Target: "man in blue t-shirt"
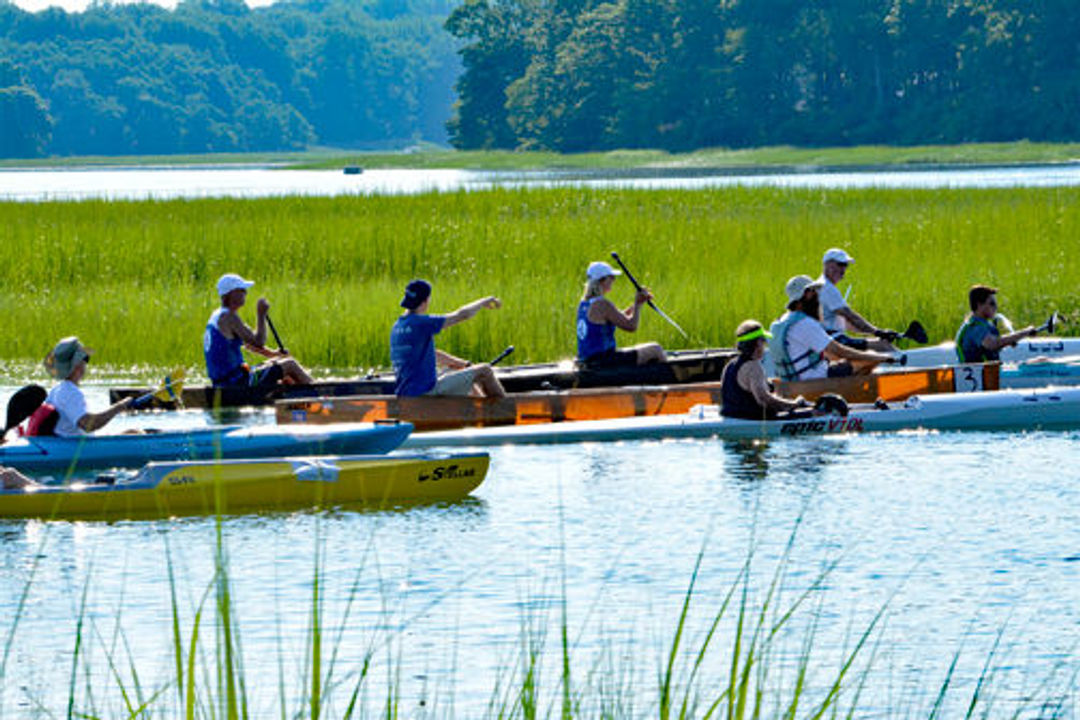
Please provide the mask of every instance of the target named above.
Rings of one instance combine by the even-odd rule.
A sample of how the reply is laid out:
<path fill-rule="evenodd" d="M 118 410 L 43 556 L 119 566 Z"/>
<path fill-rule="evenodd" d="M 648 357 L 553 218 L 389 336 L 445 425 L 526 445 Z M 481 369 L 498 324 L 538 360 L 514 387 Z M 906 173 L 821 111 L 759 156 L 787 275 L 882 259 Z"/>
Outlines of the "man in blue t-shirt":
<path fill-rule="evenodd" d="M 489 364 L 473 365 L 465 360 L 435 349 L 433 337 L 446 328 L 471 318 L 484 308 L 498 309 L 502 304 L 494 295 L 479 299 L 443 316 L 427 314 L 432 287 L 427 281 L 418 279 L 408 283 L 400 305 L 406 310 L 395 323 L 391 331 L 390 344 L 391 359 L 396 376 L 395 393 L 399 396 L 445 395 L 503 397 L 506 393 Z M 440 362 L 451 371 L 437 376 L 437 366 Z"/>
<path fill-rule="evenodd" d="M 1015 346 L 1021 339 L 1035 335 L 1038 331 L 1032 325 L 1002 336 L 997 325 L 997 312 L 996 289 L 985 285 L 973 285 L 969 291 L 969 304 L 971 313 L 958 331 L 956 339 L 956 348 L 959 361 L 965 363 L 993 362 L 999 360 L 1001 349 L 1010 346 Z"/>

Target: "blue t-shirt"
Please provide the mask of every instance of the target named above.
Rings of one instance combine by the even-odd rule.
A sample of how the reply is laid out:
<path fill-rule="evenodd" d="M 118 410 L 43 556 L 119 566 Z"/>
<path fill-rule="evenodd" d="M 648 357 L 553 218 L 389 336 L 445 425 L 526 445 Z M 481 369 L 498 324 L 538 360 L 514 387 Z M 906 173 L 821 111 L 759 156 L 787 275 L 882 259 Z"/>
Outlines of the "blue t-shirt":
<path fill-rule="evenodd" d="M 410 313 L 399 316 L 392 329 L 390 339 L 390 353 L 395 375 L 395 393 L 399 396 L 417 396 L 426 394 L 434 388 L 437 380 L 435 350 L 433 337 L 440 332 L 445 323 L 445 317 Z"/>

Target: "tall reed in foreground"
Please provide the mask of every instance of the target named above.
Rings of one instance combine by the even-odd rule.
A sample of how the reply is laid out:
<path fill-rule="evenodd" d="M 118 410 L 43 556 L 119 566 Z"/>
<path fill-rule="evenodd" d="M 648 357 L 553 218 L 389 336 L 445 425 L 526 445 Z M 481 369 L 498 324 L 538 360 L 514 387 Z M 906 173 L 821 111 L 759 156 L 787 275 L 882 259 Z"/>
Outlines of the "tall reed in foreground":
<path fill-rule="evenodd" d="M 393 197 L 0 204 L 0 333 L 5 339 L 4 358 L 37 363 L 61 335 L 76 334 L 98 351 L 97 362 L 123 367 L 202 367 L 202 331 L 216 300 L 213 283 L 222 272 L 236 271 L 257 280 L 245 315 L 251 321 L 255 297 L 266 294 L 285 344 L 307 365 L 354 372 L 388 365 L 388 338 L 405 282 L 418 275 L 434 281 L 432 312 L 448 311 L 482 294 L 497 294 L 505 301 L 502 311 L 483 314 L 440 339 L 446 349 L 478 361 L 490 357 L 514 343 L 518 362 L 559 359 L 575 353 L 574 311 L 588 263 L 616 250 L 690 335 L 689 342 L 647 309 L 637 336 L 672 347 L 731 345 L 733 328 L 747 316 L 767 321 L 783 311 L 783 285 L 791 274 L 819 274 L 823 250 L 843 246 L 858 259 L 842 286 L 852 305 L 875 322 L 903 329 L 911 319 L 921 319 L 934 341 L 951 337 L 967 312 L 966 290 L 975 281 L 999 286 L 1003 312 L 1019 323 L 1040 322 L 1055 308 L 1079 320 L 1080 262 L 1072 249 L 1080 232 L 1080 188 L 981 190 L 812 190 L 733 187 L 698 191 L 666 190 L 509 189 Z M 613 294 L 619 304 L 631 301 L 631 285 L 620 279 Z"/>

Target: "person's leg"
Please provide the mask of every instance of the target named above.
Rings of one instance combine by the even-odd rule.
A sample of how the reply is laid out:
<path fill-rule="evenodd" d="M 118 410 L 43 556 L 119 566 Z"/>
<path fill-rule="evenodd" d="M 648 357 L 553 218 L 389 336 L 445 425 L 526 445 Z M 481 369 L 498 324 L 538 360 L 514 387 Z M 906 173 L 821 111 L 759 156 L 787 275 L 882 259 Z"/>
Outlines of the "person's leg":
<path fill-rule="evenodd" d="M 311 376 L 292 356 L 274 361 L 282 368 L 284 379 L 288 382 L 305 385 L 314 382 Z"/>
<path fill-rule="evenodd" d="M 642 365 L 652 363 L 658 363 L 667 362 L 666 354 L 661 346 L 656 343 L 645 343 L 634 347 L 637 353 L 637 364 Z"/>
<path fill-rule="evenodd" d="M 475 366 L 474 386 L 478 388 L 482 396 L 500 398 L 506 396 L 506 392 L 501 383 L 496 376 L 492 367 L 488 364 Z"/>
<path fill-rule="evenodd" d="M 470 367 L 463 370 L 445 373 L 438 378 L 435 386 L 429 394 L 439 396 L 467 396 L 472 394 L 477 367 Z"/>
<path fill-rule="evenodd" d="M 33 480 L 14 469 L 10 468 L 0 468 L 0 479 L 3 489 L 9 490 L 14 489 L 21 489 L 38 484 Z"/>

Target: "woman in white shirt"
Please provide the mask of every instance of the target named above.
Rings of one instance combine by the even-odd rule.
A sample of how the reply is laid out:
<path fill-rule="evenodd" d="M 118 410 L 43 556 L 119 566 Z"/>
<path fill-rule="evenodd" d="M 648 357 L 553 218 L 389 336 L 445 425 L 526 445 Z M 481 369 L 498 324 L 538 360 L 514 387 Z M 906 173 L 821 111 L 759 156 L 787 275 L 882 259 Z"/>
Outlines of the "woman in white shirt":
<path fill-rule="evenodd" d="M 54 431 L 57 436 L 72 437 L 94 432 L 104 426 L 117 415 L 132 406 L 133 398 L 125 398 L 99 413 L 88 412 L 85 397 L 79 383 L 83 377 L 92 351 L 82 345 L 77 337 L 71 336 L 60 340 L 44 361 L 45 366 L 52 376 L 60 381 L 47 395 L 45 402 L 56 410 L 58 417 Z"/>

